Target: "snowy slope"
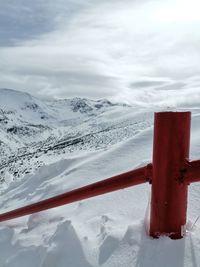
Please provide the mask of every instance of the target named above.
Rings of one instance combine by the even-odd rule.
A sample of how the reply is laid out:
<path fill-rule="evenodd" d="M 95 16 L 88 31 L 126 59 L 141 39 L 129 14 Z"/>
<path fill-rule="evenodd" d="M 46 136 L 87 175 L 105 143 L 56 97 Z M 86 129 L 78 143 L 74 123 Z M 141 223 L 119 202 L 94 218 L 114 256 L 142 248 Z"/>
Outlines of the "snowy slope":
<path fill-rule="evenodd" d="M 137 107 L 132 107 L 122 104 L 114 104 L 106 100 L 101 100 L 95 101 L 87 99 L 76 98 L 63 100 L 47 101 L 42 101 L 28 94 L 12 90 L 0 89 L 0 151 L 1 161 L 0 165 L 1 177 L 2 181 L 8 173 L 16 177 L 21 177 L 26 173 L 33 173 L 40 166 L 47 163 L 52 159 L 54 162 L 54 154 L 62 156 L 65 153 L 72 153 L 76 151 L 94 151 L 107 148 L 112 145 L 131 137 L 149 125 L 149 118 L 153 116 L 147 113 L 145 114 Z"/>
<path fill-rule="evenodd" d="M 0 266 L 8 267 L 100 267 L 128 267 L 132 266 L 143 267 L 149 266 L 154 267 L 185 267 L 200 266 L 200 219 L 193 225 L 200 213 L 200 202 L 199 198 L 200 186 L 198 183 L 190 187 L 189 198 L 187 233 L 185 239 L 173 241 L 168 238 L 161 238 L 155 241 L 146 235 L 146 227 L 150 189 L 148 184 L 138 186 L 94 198 L 10 221 L 0 223 Z M 77 132 L 77 137 L 85 135 L 105 124 L 110 127 L 106 133 L 99 131 L 91 143 L 83 138 L 83 143 L 76 143 L 71 151 L 66 144 L 67 127 L 62 120 L 56 122 L 57 126 L 65 134 L 56 137 L 56 141 L 53 148 L 52 143 L 45 144 L 49 151 L 44 150 L 34 152 L 38 158 L 30 159 L 26 154 L 23 158 L 23 166 L 31 165 L 38 159 L 44 164 L 39 168 L 33 168 L 32 172 L 16 179 L 12 182 L 13 175 L 12 171 L 13 163 L 9 163 L 5 172 L 5 181 L 2 185 L 0 199 L 0 208 L 1 212 L 46 198 L 105 178 L 134 168 L 151 161 L 153 120 L 153 110 L 148 110 L 120 105 L 103 107 L 103 112 L 92 110 L 92 116 L 81 112 L 77 113 L 71 109 L 72 114 L 80 118 L 80 122 L 74 126 Z M 200 158 L 200 144 L 199 140 L 200 126 L 200 109 L 194 106 L 187 108 L 193 110 L 191 149 L 191 158 Z M 61 104 L 57 101 L 49 103 L 40 103 L 43 110 L 49 109 L 52 117 L 46 121 L 52 132 L 56 131 L 52 125 L 53 119 L 53 111 L 62 114 L 63 110 Z M 62 100 L 62 104 L 68 102 L 73 100 Z M 110 135 L 114 142 L 108 141 Z M 34 149 L 29 145 L 26 150 Z M 93 139 L 90 135 L 87 139 Z"/>

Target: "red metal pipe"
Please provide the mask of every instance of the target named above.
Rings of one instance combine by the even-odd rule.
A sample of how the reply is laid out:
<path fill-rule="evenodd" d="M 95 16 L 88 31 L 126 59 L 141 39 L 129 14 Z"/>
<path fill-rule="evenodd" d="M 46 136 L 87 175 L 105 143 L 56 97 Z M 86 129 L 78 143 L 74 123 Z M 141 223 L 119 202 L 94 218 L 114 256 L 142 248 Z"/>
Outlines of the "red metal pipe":
<path fill-rule="evenodd" d="M 174 239 L 182 238 L 183 234 L 183 230 L 186 223 L 187 195 L 188 183 L 183 178 L 183 171 L 185 167 L 185 162 L 189 157 L 190 128 L 191 114 L 190 112 L 161 112 L 159 113 L 155 113 L 154 130 L 153 159 L 152 191 L 151 202 L 150 227 L 150 235 L 155 238 L 157 238 L 161 235 L 166 235 Z"/>
<path fill-rule="evenodd" d="M 200 160 L 196 160 L 194 161 L 187 161 L 185 167 L 185 180 L 189 183 L 187 184 L 194 182 L 200 182 Z"/>
<path fill-rule="evenodd" d="M 34 204 L 29 205 L 15 210 L 4 213 L 0 215 L 0 222 L 13 219 L 19 217 L 27 215 L 49 209 L 71 203 L 103 194 L 122 189 L 132 186 L 141 184 L 149 181 L 151 176 L 151 164 L 148 165 L 116 176 L 115 176 L 108 179 L 91 184 L 71 191 L 39 202 Z"/>

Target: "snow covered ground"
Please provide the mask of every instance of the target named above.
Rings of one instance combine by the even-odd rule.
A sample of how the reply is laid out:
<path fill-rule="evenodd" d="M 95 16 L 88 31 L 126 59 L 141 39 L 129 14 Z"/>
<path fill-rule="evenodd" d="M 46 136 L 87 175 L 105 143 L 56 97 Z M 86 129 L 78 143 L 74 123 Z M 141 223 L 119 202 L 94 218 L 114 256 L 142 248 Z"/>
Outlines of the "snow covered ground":
<path fill-rule="evenodd" d="M 86 100 L 87 106 L 79 99 L 78 112 L 76 109 L 77 105 L 71 104 L 76 100 L 65 100 L 68 102 L 45 103 L 37 99 L 31 99 L 32 104 L 36 102 L 40 111 L 35 111 L 36 106 L 30 106 L 35 110 L 27 112 L 21 109 L 22 102 L 30 102 L 30 96 L 26 96 L 29 100 L 22 101 L 22 96 L 14 101 L 10 108 L 10 100 L 17 91 L 0 90 L 0 94 L 12 95 L 7 97 L 7 106 L 0 97 L 0 107 L 5 117 L 1 125 L 0 136 L 2 151 L 1 173 L 3 177 L 1 186 L 0 203 L 0 211 L 2 212 L 59 194 L 137 167 L 151 161 L 152 151 L 153 111 L 160 107 L 154 107 L 147 110 L 140 107 L 131 107 L 119 104 L 113 105 L 105 101 L 100 109 L 93 107 L 98 103 Z M 9 221 L 0 223 L 0 267 L 134 267 L 195 267 L 200 266 L 200 219 L 198 220 L 200 213 L 200 184 L 196 183 L 190 187 L 189 191 L 187 235 L 181 240 L 172 240 L 166 237 L 155 240 L 147 236 L 147 222 L 150 192 L 150 185 L 145 184 L 43 212 Z M 191 159 L 200 158 L 200 110 L 198 106 L 190 105 L 187 109 L 193 111 L 192 124 L 191 149 Z M 33 133 L 30 129 L 30 120 L 34 111 L 35 118 L 31 124 L 42 126 Z M 80 142 L 66 143 L 73 137 L 82 138 Z M 14 132 L 6 131 L 14 126 L 21 129 Z M 74 126 L 68 119 L 72 116 L 77 122 Z M 21 130 L 26 125 L 27 130 L 21 139 Z M 4 112 L 9 105 L 9 111 Z M 14 160 L 9 157 L 12 153 Z M 32 141 L 28 143 L 29 137 Z M 61 117 L 57 119 L 59 113 Z M 18 175 L 14 174 L 18 170 Z"/>

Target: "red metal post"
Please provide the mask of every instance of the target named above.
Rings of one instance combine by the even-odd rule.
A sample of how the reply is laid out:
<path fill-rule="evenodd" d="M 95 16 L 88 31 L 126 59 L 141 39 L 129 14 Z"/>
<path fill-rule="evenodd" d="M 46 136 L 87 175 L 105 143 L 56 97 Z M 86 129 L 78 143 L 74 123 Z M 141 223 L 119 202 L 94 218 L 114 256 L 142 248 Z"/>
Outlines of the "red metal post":
<path fill-rule="evenodd" d="M 182 238 L 186 221 L 187 199 L 188 183 L 184 180 L 185 162 L 189 157 L 190 128 L 191 114 L 190 112 L 161 112 L 155 113 L 154 130 L 153 159 L 152 189 L 150 223 L 150 235 L 155 238 L 157 238 L 161 235 L 166 235 L 174 239 Z"/>

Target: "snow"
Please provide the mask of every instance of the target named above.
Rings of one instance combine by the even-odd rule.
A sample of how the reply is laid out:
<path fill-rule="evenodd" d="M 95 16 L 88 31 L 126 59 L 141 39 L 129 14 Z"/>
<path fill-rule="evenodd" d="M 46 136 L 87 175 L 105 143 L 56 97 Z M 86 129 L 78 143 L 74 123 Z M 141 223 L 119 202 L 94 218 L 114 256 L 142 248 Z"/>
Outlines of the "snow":
<path fill-rule="evenodd" d="M 162 237 L 158 239 L 152 239 L 147 235 L 150 192 L 150 184 L 144 184 L 57 208 L 12 220 L 0 223 L 0 266 L 5 267 L 100 267 L 145 267 L 149 266 L 154 267 L 195 267 L 200 266 L 200 218 L 200 204 L 199 200 L 200 184 L 196 183 L 190 186 L 189 192 L 187 229 L 185 237 L 180 240 L 172 240 L 167 237 Z M 132 169 L 150 162 L 152 157 L 153 109 L 146 110 L 120 106 L 104 107 L 104 112 L 100 113 L 96 112 L 92 117 L 81 113 L 73 115 L 79 116 L 81 121 L 85 120 L 84 127 L 80 133 L 89 132 L 89 125 L 100 118 L 103 123 L 112 123 L 113 128 L 120 124 L 120 127 L 108 132 L 113 138 L 118 138 L 121 129 L 126 133 L 126 128 L 131 126 L 124 121 L 136 123 L 132 131 L 132 135 L 127 135 L 117 142 L 105 144 L 99 148 L 93 146 L 84 150 L 78 149 L 71 152 L 67 150 L 57 152 L 37 154 L 43 165 L 33 170 L 33 172 L 13 180 L 11 170 L 5 169 L 5 180 L 1 187 L 0 202 L 0 211 L 3 212 L 77 188 Z M 193 111 L 191 145 L 191 159 L 200 158 L 199 126 L 200 122 L 200 107 L 190 107 Z M 98 135 L 96 141 L 103 140 L 105 136 Z M 33 164 L 34 160 L 29 162 L 26 157 L 24 164 Z M 56 109 L 62 110 L 61 106 L 57 103 Z M 83 128 L 83 123 L 78 126 Z"/>

